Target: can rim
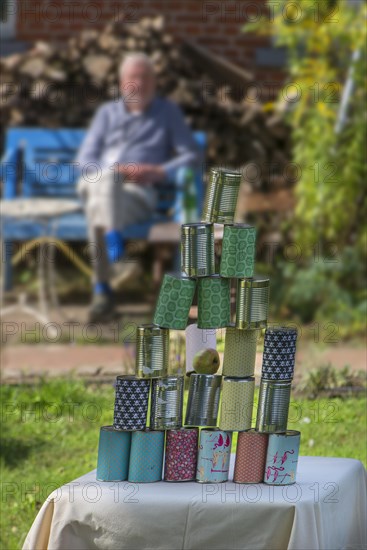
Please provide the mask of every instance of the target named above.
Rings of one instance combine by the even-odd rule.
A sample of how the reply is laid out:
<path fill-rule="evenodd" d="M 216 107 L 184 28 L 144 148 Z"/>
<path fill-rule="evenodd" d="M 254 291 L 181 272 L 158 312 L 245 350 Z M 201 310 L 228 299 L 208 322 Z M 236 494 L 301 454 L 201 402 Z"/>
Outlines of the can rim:
<path fill-rule="evenodd" d="M 150 324 L 143 324 L 138 326 L 136 330 L 137 334 L 142 337 L 152 335 L 161 336 L 168 335 L 169 333 L 169 328 L 167 327 L 163 327 L 159 325 L 152 323 L 148 323 Z"/>
<path fill-rule="evenodd" d="M 277 432 L 269 433 L 269 435 L 277 436 L 290 437 L 301 435 L 301 432 L 296 430 L 287 430 L 283 432 Z"/>
<path fill-rule="evenodd" d="M 224 378 L 223 382 L 251 382 L 255 381 L 255 377 L 254 376 L 244 377 L 225 376 L 224 376 Z"/>
<path fill-rule="evenodd" d="M 255 226 L 249 224 L 243 223 L 238 223 L 232 222 L 234 223 L 225 223 L 224 226 L 224 231 L 226 228 L 241 229 L 239 228 L 255 229 Z"/>
<path fill-rule="evenodd" d="M 197 227 L 212 227 L 214 230 L 214 224 L 209 222 L 204 222 L 206 221 L 202 222 L 195 222 L 183 224 L 181 226 L 181 231 L 183 232 L 192 228 Z"/>
<path fill-rule="evenodd" d="M 226 174 L 233 175 L 242 176 L 242 174 L 240 170 L 234 168 L 226 167 L 212 167 L 210 170 L 211 173 L 218 173 L 228 175 Z"/>
<path fill-rule="evenodd" d="M 272 384 L 277 385 L 283 385 L 285 386 L 291 384 L 293 380 L 292 378 L 279 380 L 269 379 L 261 378 L 261 384 L 268 385 Z"/>
<path fill-rule="evenodd" d="M 147 381 L 150 379 L 146 379 L 140 378 L 134 375 L 118 375 L 116 378 L 116 380 L 130 380 Z"/>
<path fill-rule="evenodd" d="M 196 373 L 195 371 L 190 375 L 190 379 L 193 376 L 198 376 L 210 378 L 222 378 L 222 375 L 218 374 L 210 374 Z"/>
<path fill-rule="evenodd" d="M 251 288 L 258 288 L 269 287 L 270 283 L 270 279 L 265 277 L 257 276 L 256 277 L 250 278 L 238 279 L 238 284 L 240 287 Z"/>
<path fill-rule="evenodd" d="M 290 332 L 298 334 L 298 329 L 293 327 L 280 326 L 278 327 L 268 327 L 266 330 L 267 333 L 276 332 Z"/>

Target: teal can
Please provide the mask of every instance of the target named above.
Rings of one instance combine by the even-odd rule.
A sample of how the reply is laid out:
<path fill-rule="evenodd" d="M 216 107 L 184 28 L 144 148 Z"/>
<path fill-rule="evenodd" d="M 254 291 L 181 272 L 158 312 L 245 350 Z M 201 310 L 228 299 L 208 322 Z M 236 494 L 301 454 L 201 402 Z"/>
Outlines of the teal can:
<path fill-rule="evenodd" d="M 100 432 L 98 452 L 97 471 L 97 481 L 123 481 L 127 480 L 128 474 L 131 439 L 131 432 L 116 430 L 111 426 L 105 426 L 100 428 Z"/>
<path fill-rule="evenodd" d="M 164 445 L 164 440 L 165 432 L 147 429 L 143 431 L 136 431 L 132 433 L 128 479 L 129 482 L 136 483 L 150 483 L 160 481 L 162 476 Z"/>
<path fill-rule="evenodd" d="M 289 430 L 283 433 L 270 434 L 269 436 L 267 453 L 265 466 L 264 483 L 271 485 L 288 485 L 296 483 L 296 477 L 300 444 L 300 431 Z"/>
<path fill-rule="evenodd" d="M 196 481 L 202 483 L 221 483 L 228 480 L 231 451 L 231 433 L 215 428 L 206 428 L 201 430 L 200 434 L 199 449 L 198 453 Z"/>

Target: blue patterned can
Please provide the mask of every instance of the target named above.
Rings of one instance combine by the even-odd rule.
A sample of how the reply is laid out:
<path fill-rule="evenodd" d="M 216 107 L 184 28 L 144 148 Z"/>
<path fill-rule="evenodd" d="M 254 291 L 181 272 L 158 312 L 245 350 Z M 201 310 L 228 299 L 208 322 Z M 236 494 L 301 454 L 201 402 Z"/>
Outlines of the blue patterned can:
<path fill-rule="evenodd" d="M 98 481 L 123 481 L 127 480 L 128 474 L 129 460 L 131 440 L 131 432 L 115 430 L 112 426 L 105 426 L 100 428 L 100 432 L 98 452 L 97 473 L 96 477 Z"/>
<path fill-rule="evenodd" d="M 162 476 L 164 445 L 164 440 L 165 432 L 147 429 L 143 431 L 137 431 L 132 433 L 130 456 L 128 479 L 129 482 L 138 483 L 148 483 L 160 481 Z"/>
<path fill-rule="evenodd" d="M 200 438 L 197 465 L 196 481 L 202 483 L 220 483 L 228 481 L 231 447 L 231 434 L 225 431 L 220 430 L 216 427 L 211 429 L 202 429 L 200 433 Z"/>
<path fill-rule="evenodd" d="M 283 433 L 269 434 L 268 446 L 265 466 L 264 483 L 271 485 L 288 485 L 296 483 L 296 476 L 300 443 L 300 431 L 289 430 Z"/>

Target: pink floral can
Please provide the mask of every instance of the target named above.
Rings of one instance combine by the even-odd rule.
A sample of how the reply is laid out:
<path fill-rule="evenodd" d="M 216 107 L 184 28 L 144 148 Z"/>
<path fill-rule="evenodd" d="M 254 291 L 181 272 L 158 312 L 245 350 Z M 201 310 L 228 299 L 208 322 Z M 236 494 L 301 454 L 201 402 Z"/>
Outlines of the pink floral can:
<path fill-rule="evenodd" d="M 166 441 L 165 459 L 164 480 L 168 482 L 194 481 L 196 476 L 197 457 L 198 445 L 198 428 L 194 427 L 190 427 L 173 430 L 167 430 Z"/>

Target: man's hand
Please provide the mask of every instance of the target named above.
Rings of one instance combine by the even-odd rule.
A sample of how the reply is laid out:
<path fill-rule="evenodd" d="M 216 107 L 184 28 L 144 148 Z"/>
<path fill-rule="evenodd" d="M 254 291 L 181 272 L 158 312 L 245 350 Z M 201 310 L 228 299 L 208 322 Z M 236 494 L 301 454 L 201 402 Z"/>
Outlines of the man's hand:
<path fill-rule="evenodd" d="M 165 173 L 162 167 L 158 165 L 148 164 L 142 164 L 131 163 L 124 165 L 119 165 L 118 169 L 119 173 L 124 175 L 124 178 L 128 181 L 145 185 L 152 184 L 161 181 L 165 178 Z"/>

